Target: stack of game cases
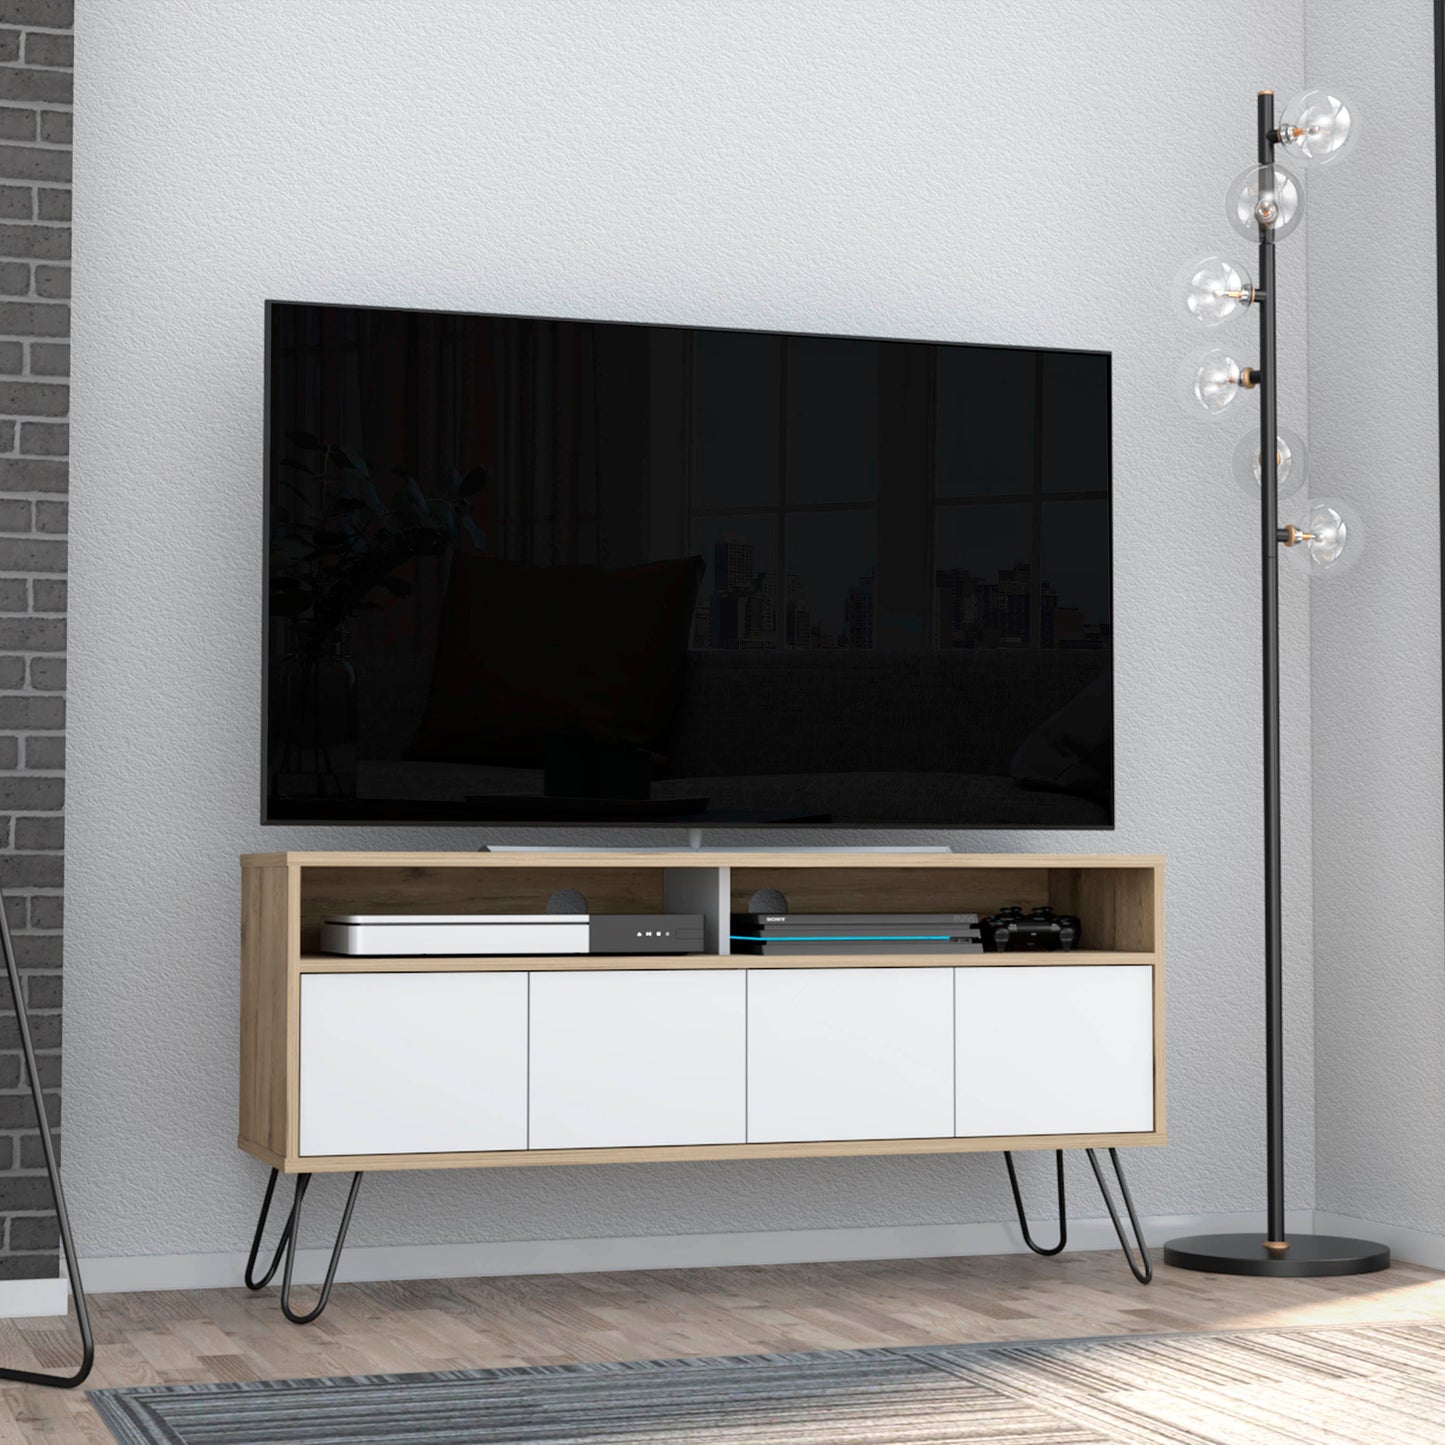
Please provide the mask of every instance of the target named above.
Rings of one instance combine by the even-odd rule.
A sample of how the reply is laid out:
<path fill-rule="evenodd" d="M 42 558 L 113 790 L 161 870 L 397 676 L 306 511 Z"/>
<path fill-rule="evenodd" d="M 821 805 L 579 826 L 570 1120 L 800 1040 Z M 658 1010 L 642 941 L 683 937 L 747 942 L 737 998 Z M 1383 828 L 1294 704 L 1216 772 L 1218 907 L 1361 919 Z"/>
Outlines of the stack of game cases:
<path fill-rule="evenodd" d="M 736 954 L 786 956 L 919 953 L 975 953 L 983 951 L 978 916 L 974 913 L 835 914 L 823 913 L 736 913 L 731 916 L 731 951 Z"/>

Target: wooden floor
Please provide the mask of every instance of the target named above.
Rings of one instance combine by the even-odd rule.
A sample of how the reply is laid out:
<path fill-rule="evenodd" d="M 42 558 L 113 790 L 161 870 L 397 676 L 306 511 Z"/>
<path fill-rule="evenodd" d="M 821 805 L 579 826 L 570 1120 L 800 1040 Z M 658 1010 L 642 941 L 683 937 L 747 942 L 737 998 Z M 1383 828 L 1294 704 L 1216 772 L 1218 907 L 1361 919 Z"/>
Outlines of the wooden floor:
<path fill-rule="evenodd" d="M 98 1357 L 88 1388 L 149 1383 L 274 1378 L 771 1351 L 1445 1318 L 1445 1275 L 1410 1265 L 1364 1277 L 1310 1281 L 1272 1281 L 1208 1276 L 1157 1266 L 1154 1285 L 1137 1286 L 1117 1253 L 1083 1253 L 1048 1259 L 1019 1256 L 710 1269 L 337 1286 L 327 1313 L 315 1324 L 297 1328 L 279 1317 L 274 1288 L 254 1297 L 242 1290 L 112 1294 L 91 1299 Z M 62 1392 L 6 1384 L 0 1391 L 0 1442 L 110 1442 L 80 1391 Z M 0 1363 L 20 1368 L 73 1369 L 76 1343 L 59 1319 L 0 1322 Z"/>

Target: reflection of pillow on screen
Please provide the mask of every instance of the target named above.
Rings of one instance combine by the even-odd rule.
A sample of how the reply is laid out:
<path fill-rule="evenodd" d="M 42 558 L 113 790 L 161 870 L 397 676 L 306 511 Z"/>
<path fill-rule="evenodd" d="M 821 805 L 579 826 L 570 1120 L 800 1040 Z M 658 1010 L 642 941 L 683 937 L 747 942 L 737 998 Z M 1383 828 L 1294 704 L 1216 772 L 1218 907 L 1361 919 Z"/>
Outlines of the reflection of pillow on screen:
<path fill-rule="evenodd" d="M 669 727 L 681 693 L 687 641 L 704 561 L 694 556 L 617 570 L 583 565 L 547 567 L 460 554 L 455 556 L 443 605 L 431 688 L 422 724 L 408 751 L 409 758 L 541 767 L 547 738 L 562 733 L 644 746 L 656 745 Z"/>
<path fill-rule="evenodd" d="M 1108 672 L 1087 685 L 1076 697 L 1049 718 L 1020 745 L 1010 764 L 1011 777 L 1025 787 L 1072 793 L 1108 803 L 1112 792 L 1112 685 Z"/>

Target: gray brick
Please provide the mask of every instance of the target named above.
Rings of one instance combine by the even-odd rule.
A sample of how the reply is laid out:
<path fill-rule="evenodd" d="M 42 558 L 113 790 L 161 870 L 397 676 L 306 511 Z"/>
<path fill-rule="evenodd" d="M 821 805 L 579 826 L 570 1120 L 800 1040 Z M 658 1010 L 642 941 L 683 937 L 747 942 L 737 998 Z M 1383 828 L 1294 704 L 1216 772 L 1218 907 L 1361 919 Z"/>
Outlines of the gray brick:
<path fill-rule="evenodd" d="M 52 852 L 32 855 L 13 853 L 6 856 L 0 866 L 0 877 L 4 877 L 5 887 L 13 889 L 32 888 L 57 888 L 63 886 L 63 856 Z M 16 934 L 14 940 L 18 959 L 23 943 L 26 948 L 43 940 L 28 934 Z M 59 780 L 42 780 L 53 783 Z"/>
<path fill-rule="evenodd" d="M 0 689 L 12 691 L 23 689 L 26 669 L 24 657 L 5 656 L 0 658 Z"/>
<path fill-rule="evenodd" d="M 39 138 L 42 143 L 68 146 L 73 143 L 73 114 L 67 111 L 47 111 L 40 112 L 40 123 Z"/>
<path fill-rule="evenodd" d="M 63 925 L 63 897 L 59 895 L 34 895 L 29 900 L 30 925 L 35 928 L 60 929 Z M 35 1007 L 59 1007 L 59 998 L 52 1004 L 40 1004 L 33 997 L 29 1000 Z M 42 976 L 34 976 L 31 981 L 32 991 L 34 986 L 42 981 Z M 58 990 L 59 980 L 54 980 Z"/>
<path fill-rule="evenodd" d="M 60 817 L 22 817 L 15 820 L 15 849 L 40 852 L 64 850 L 64 819 Z M 32 922 L 34 919 L 34 911 L 32 906 Z"/>
<path fill-rule="evenodd" d="M 0 140 L 34 141 L 37 134 L 37 112 L 32 109 L 10 106 L 0 106 Z"/>
<path fill-rule="evenodd" d="M 62 384 L 0 381 L 0 413 L 12 416 L 67 416 L 69 411 L 69 388 Z M 7 485 L 0 480 L 0 486 Z"/>
<path fill-rule="evenodd" d="M 73 103 L 73 76 L 70 72 L 14 67 L 0 68 L 0 99 L 15 101 L 33 101 L 68 105 Z M 58 157 L 66 153 L 53 152 Z M 70 176 L 67 168 L 65 179 Z"/>
<path fill-rule="evenodd" d="M 5 301 L 0 303 L 0 333 L 11 335 L 56 337 L 69 335 L 70 326 L 70 309 L 68 305 L 54 303 Z M 0 231 L 17 228 L 0 227 Z"/>
<path fill-rule="evenodd" d="M 39 1170 L 45 1168 L 45 1161 L 38 1131 L 33 1132 L 18 1137 L 19 1169 Z M 61 1134 L 52 1128 L 52 1136 L 58 1163 L 63 1167 L 61 1156 Z"/>
<path fill-rule="evenodd" d="M 12 1253 L 18 1253 L 47 1251 L 53 1252 L 58 1248 L 59 1240 L 58 1222 L 52 1217 L 17 1217 L 10 1220 L 9 1248 Z"/>
<path fill-rule="evenodd" d="M 10 1253 L 0 1258 L 0 1280 L 15 1281 L 56 1277 L 59 1272 L 58 1257 L 52 1253 Z"/>
<path fill-rule="evenodd" d="M 35 191 L 25 186 L 3 185 L 0 189 L 0 219 L 33 219 L 35 212 Z M 64 217 L 51 217 L 47 219 L 69 219 L 68 214 Z M 67 196 L 70 192 L 57 192 Z"/>
<path fill-rule="evenodd" d="M 57 34 L 31 33 L 25 36 L 24 58 L 26 65 L 72 69 L 74 65 L 73 37 L 68 34 Z"/>
<path fill-rule="evenodd" d="M 25 372 L 24 345 L 19 342 L 0 342 L 0 374 L 9 375 L 19 375 Z"/>
<path fill-rule="evenodd" d="M 64 780 L 57 777 L 28 777 L 22 774 L 12 774 L 0 777 L 0 806 L 25 811 L 60 811 L 64 805 Z M 0 855 L 0 886 L 11 887 L 9 869 L 16 856 L 12 854 Z M 33 882 L 27 886 L 57 887 L 61 884 Z M 59 699 L 45 699 L 44 701 L 62 701 Z"/>
<path fill-rule="evenodd" d="M 72 192 L 67 189 L 41 188 L 36 191 L 37 211 L 38 218 L 45 221 L 60 221 L 69 222 L 72 218 Z"/>
<path fill-rule="evenodd" d="M 72 29 L 74 24 L 74 0 L 0 0 L 0 23 L 56 29 Z"/>
<path fill-rule="evenodd" d="M 0 224 L 0 255 L 66 261 L 71 258 L 71 232 L 68 226 Z M 0 176 L 34 179 L 38 177 L 21 170 L 7 169 L 9 155 L 31 156 L 46 160 L 69 156 L 68 152 L 50 151 L 0 146 Z M 68 176 L 54 176 L 41 179 L 68 179 Z M 0 77 L 5 72 L 0 67 Z"/>
<path fill-rule="evenodd" d="M 53 535 L 65 535 L 68 531 L 68 502 L 63 501 L 37 501 L 34 506 L 34 527 L 38 533 Z"/>
<path fill-rule="evenodd" d="M 68 377 L 70 373 L 70 348 L 68 343 L 38 342 L 31 344 L 31 371 L 33 375 Z M 65 280 L 68 289 L 68 273 Z"/>
<path fill-rule="evenodd" d="M 0 452 L 13 452 L 16 433 L 16 423 L 12 420 L 0 419 Z"/>
<path fill-rule="evenodd" d="M 31 266 L 24 261 L 2 261 L 0 265 L 0 294 L 7 296 L 21 296 L 29 294 L 31 287 Z"/>
<path fill-rule="evenodd" d="M 7 1090 L 17 1089 L 24 1084 L 22 1055 L 16 1053 L 0 1054 L 0 1089 Z M 0 1172 L 6 1172 L 14 1167 L 13 1161 L 14 1157 L 13 1138 L 8 1136 L 0 1142 Z"/>
<path fill-rule="evenodd" d="M 64 652 L 66 643 L 66 621 L 62 618 L 0 618 L 0 651 L 58 653 Z M 32 724 L 44 728 L 45 724 Z"/>
<path fill-rule="evenodd" d="M 0 490 L 66 492 L 68 485 L 68 464 L 63 460 L 11 459 L 0 457 Z"/>
<path fill-rule="evenodd" d="M 5 498 L 0 500 L 0 532 L 9 533 L 28 533 L 32 530 L 33 518 L 33 511 L 30 501 Z"/>
<path fill-rule="evenodd" d="M 0 728 L 54 731 L 64 728 L 65 700 L 59 696 L 0 695 Z M 7 779 L 0 789 L 0 807 L 9 811 L 40 811 L 57 810 L 63 805 L 56 800 L 55 779 Z"/>
<path fill-rule="evenodd" d="M 13 938 L 18 966 L 25 969 L 59 969 L 62 962 L 62 939 L 57 935 L 22 934 Z M 41 861 L 48 861 L 58 878 L 63 875 L 63 858 L 55 855 L 49 855 Z M 35 886 L 60 887 L 60 882 Z"/>
<path fill-rule="evenodd" d="M 18 765 L 18 740 L 13 737 L 0 737 L 0 770 L 14 770 Z"/>
<path fill-rule="evenodd" d="M 6 578 L 0 580 L 0 613 L 27 613 L 30 609 L 29 587 L 24 579 Z"/>
<path fill-rule="evenodd" d="M 12 932 L 23 931 L 27 925 L 27 899 L 25 895 L 5 898 L 5 915 Z"/>
<path fill-rule="evenodd" d="M 30 973 L 24 981 L 28 1006 L 33 1010 L 59 1010 L 62 1005 L 62 977 L 55 973 Z M 39 902 L 60 904 L 60 895 L 37 895 L 31 899 L 31 913 L 32 921 L 36 916 L 34 905 Z"/>
<path fill-rule="evenodd" d="M 44 692 L 63 692 L 66 687 L 66 659 L 52 657 L 50 658 L 32 658 L 30 665 L 30 685 L 34 690 Z"/>
<path fill-rule="evenodd" d="M 62 1077 L 62 1058 L 59 1052 L 41 1052 L 37 1051 L 37 1065 L 42 1090 L 47 1096 L 60 1088 Z M 28 1077 L 23 1077 L 21 1086 L 28 1092 Z M 33 1003 L 29 1005 L 33 1010 L 36 1006 Z M 27 999 L 30 992 L 27 986 Z M 38 1136 L 38 1129 L 33 1132 Z"/>
<path fill-rule="evenodd" d="M 7 1211 L 28 1212 L 44 1210 L 51 1205 L 48 1179 L 43 1175 L 37 1178 L 19 1177 L 7 1181 L 5 1205 Z M 0 1096 L 0 1129 L 26 1129 L 36 1127 L 36 1112 L 34 1103 L 28 1090 Z M 45 1098 L 46 1111 L 53 1127 L 61 1120 L 61 1102 L 58 1096 L 48 1094 Z"/>
<path fill-rule="evenodd" d="M 59 1048 L 61 1035 L 60 1014 L 32 1013 L 30 1021 L 33 1042 L 37 1051 Z M 18 1032 L 13 1011 L 0 1012 L 0 1050 L 12 1050 L 19 1047 Z M 23 1124 L 14 1127 L 27 1127 Z"/>
<path fill-rule="evenodd" d="M 33 539 L 0 539 L 0 571 L 23 572 L 65 572 L 67 563 L 67 545 L 64 541 Z M 5 628 L 14 628 L 16 624 L 0 624 L 0 649 L 8 645 L 4 640 Z M 31 624 L 37 628 L 54 624 Z"/>
<path fill-rule="evenodd" d="M 69 267 L 50 265 L 37 265 L 35 278 L 37 293 L 41 296 L 51 298 L 69 299 L 71 295 L 71 273 Z"/>
<path fill-rule="evenodd" d="M 67 606 L 68 585 L 65 581 L 46 578 L 36 578 L 32 584 L 32 606 L 36 613 L 65 613 Z"/>
<path fill-rule="evenodd" d="M 24 767 L 31 771 L 58 771 L 64 768 L 65 760 L 66 740 L 64 736 L 46 736 L 28 736 L 24 741 Z"/>
<path fill-rule="evenodd" d="M 13 29 L 0 30 L 0 63 L 14 63 L 19 59 L 20 47 L 20 32 Z"/>
<path fill-rule="evenodd" d="M 23 455 L 36 456 L 67 456 L 69 449 L 69 429 L 67 423 L 26 422 L 20 425 L 19 450 Z"/>

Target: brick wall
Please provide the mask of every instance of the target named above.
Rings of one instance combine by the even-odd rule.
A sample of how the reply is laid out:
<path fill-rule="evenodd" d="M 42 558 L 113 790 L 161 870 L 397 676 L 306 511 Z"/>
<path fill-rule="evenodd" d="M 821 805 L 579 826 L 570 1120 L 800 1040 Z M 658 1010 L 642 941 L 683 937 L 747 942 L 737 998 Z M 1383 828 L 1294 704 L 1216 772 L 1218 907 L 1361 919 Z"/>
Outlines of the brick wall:
<path fill-rule="evenodd" d="M 0 0 L 0 871 L 53 1123 L 59 1121 L 66 667 L 66 578 L 68 459 L 73 0 Z M 58 1239 L 7 988 L 0 991 L 0 1280 L 54 1276 Z"/>

